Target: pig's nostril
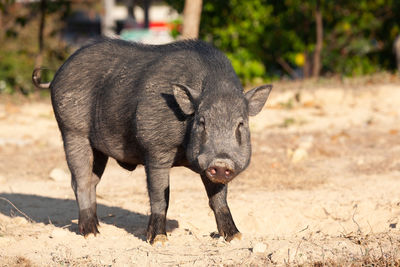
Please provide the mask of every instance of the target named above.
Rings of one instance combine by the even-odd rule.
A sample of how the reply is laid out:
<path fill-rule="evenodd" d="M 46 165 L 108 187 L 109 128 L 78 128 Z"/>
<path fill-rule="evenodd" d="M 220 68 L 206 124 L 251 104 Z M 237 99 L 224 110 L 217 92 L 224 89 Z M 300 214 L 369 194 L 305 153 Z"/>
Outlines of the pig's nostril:
<path fill-rule="evenodd" d="M 230 170 L 225 170 L 225 175 L 228 176 L 232 173 L 231 172 Z"/>
<path fill-rule="evenodd" d="M 217 172 L 218 171 L 214 168 L 210 168 L 210 172 L 209 170 L 210 174 L 215 175 Z"/>

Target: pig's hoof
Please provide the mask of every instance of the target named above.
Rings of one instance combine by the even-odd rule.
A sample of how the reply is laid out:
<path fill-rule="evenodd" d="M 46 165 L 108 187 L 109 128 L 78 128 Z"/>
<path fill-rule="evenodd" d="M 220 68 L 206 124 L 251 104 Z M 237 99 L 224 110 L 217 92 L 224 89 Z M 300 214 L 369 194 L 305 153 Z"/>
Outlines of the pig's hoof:
<path fill-rule="evenodd" d="M 158 214 L 154 213 L 156 214 L 151 214 L 147 230 L 147 242 L 153 245 L 157 240 L 158 242 L 159 243 L 165 243 L 167 239 L 165 229 L 166 219 L 165 215 Z"/>
<path fill-rule="evenodd" d="M 99 232 L 97 227 L 99 224 L 97 218 L 93 218 L 91 219 L 79 222 L 79 232 L 86 237 L 90 234 L 93 233 L 95 237 Z"/>
<path fill-rule="evenodd" d="M 93 212 L 93 209 L 84 209 L 79 211 L 79 220 L 78 224 L 79 228 L 79 232 L 86 237 L 90 234 L 92 233 L 96 236 L 99 232 L 97 226 L 99 226 L 99 222 L 97 217 L 96 212 Z"/>
<path fill-rule="evenodd" d="M 230 236 L 226 236 L 225 239 L 225 241 L 229 242 L 237 240 L 241 240 L 242 238 L 242 234 L 239 232 L 236 233 Z"/>
<path fill-rule="evenodd" d="M 150 240 L 147 241 L 153 246 L 157 247 L 161 247 L 166 245 L 168 241 L 167 236 L 163 234 L 160 234 L 156 235 L 154 239 Z"/>

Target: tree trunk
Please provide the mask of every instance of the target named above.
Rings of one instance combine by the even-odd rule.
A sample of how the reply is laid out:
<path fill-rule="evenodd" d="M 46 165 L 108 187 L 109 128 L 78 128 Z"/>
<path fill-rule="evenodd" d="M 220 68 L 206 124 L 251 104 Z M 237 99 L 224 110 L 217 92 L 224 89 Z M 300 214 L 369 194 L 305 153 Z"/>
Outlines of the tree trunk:
<path fill-rule="evenodd" d="M 38 45 L 39 51 L 37 57 L 36 55 L 35 63 L 35 67 L 37 68 L 42 66 L 43 61 L 44 41 L 44 28 L 45 24 L 46 8 L 46 0 L 41 0 L 40 5 L 40 22 L 38 36 Z"/>
<path fill-rule="evenodd" d="M 149 28 L 150 24 L 149 11 L 150 5 L 151 0 L 144 0 L 144 28 L 147 29 Z"/>
<path fill-rule="evenodd" d="M 313 62 L 313 76 L 314 78 L 318 78 L 320 74 L 321 66 L 321 53 L 323 45 L 323 24 L 321 6 L 321 0 L 317 0 L 315 12 L 316 26 L 316 45 L 314 53 Z"/>
<path fill-rule="evenodd" d="M 200 22 L 202 7 L 202 0 L 185 0 L 184 13 L 183 27 L 182 38 L 185 39 L 197 39 L 199 35 L 199 30 Z"/>
<path fill-rule="evenodd" d="M 3 20 L 3 12 L 1 8 L 0 9 L 0 41 L 2 41 L 3 35 L 3 22 L 2 24 Z"/>
<path fill-rule="evenodd" d="M 126 3 L 126 4 L 128 11 L 128 17 L 132 18 L 136 20 L 134 12 L 135 5 L 135 1 L 133 0 L 127 0 Z"/>
<path fill-rule="evenodd" d="M 396 55 L 396 60 L 398 72 L 400 75 L 400 35 L 395 39 L 394 46 L 394 51 Z"/>
<path fill-rule="evenodd" d="M 112 10 L 114 9 L 115 5 L 115 0 L 103 0 L 104 18 L 103 16 L 102 23 L 102 33 L 104 36 L 111 37 L 115 36 L 114 29 L 113 31 L 114 23 L 112 15 Z"/>

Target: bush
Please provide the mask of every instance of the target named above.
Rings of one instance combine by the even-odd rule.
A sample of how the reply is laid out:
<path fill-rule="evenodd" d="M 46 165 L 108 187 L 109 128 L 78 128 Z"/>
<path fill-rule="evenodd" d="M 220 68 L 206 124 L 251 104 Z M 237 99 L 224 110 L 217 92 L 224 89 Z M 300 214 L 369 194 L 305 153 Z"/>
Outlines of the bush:
<path fill-rule="evenodd" d="M 0 93 L 7 93 L 22 92 L 23 94 L 27 94 L 33 90 L 33 85 L 31 82 L 31 75 L 34 68 L 34 56 L 22 50 L 18 51 L 10 51 L 0 50 Z"/>

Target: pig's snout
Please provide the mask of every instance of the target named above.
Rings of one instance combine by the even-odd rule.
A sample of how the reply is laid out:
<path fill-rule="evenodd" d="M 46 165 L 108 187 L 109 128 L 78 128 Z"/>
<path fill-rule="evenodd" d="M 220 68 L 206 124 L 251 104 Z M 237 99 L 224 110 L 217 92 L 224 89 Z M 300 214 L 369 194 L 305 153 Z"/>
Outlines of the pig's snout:
<path fill-rule="evenodd" d="M 225 167 L 217 166 L 212 166 L 208 168 L 207 171 L 208 176 L 219 179 L 230 179 L 233 174 L 233 171 Z"/>
<path fill-rule="evenodd" d="M 221 183 L 225 184 L 232 180 L 235 176 L 234 165 L 232 161 L 228 159 L 223 159 L 221 160 L 214 160 L 209 166 L 206 170 L 206 174 L 207 176 L 212 182 L 217 183 Z"/>

